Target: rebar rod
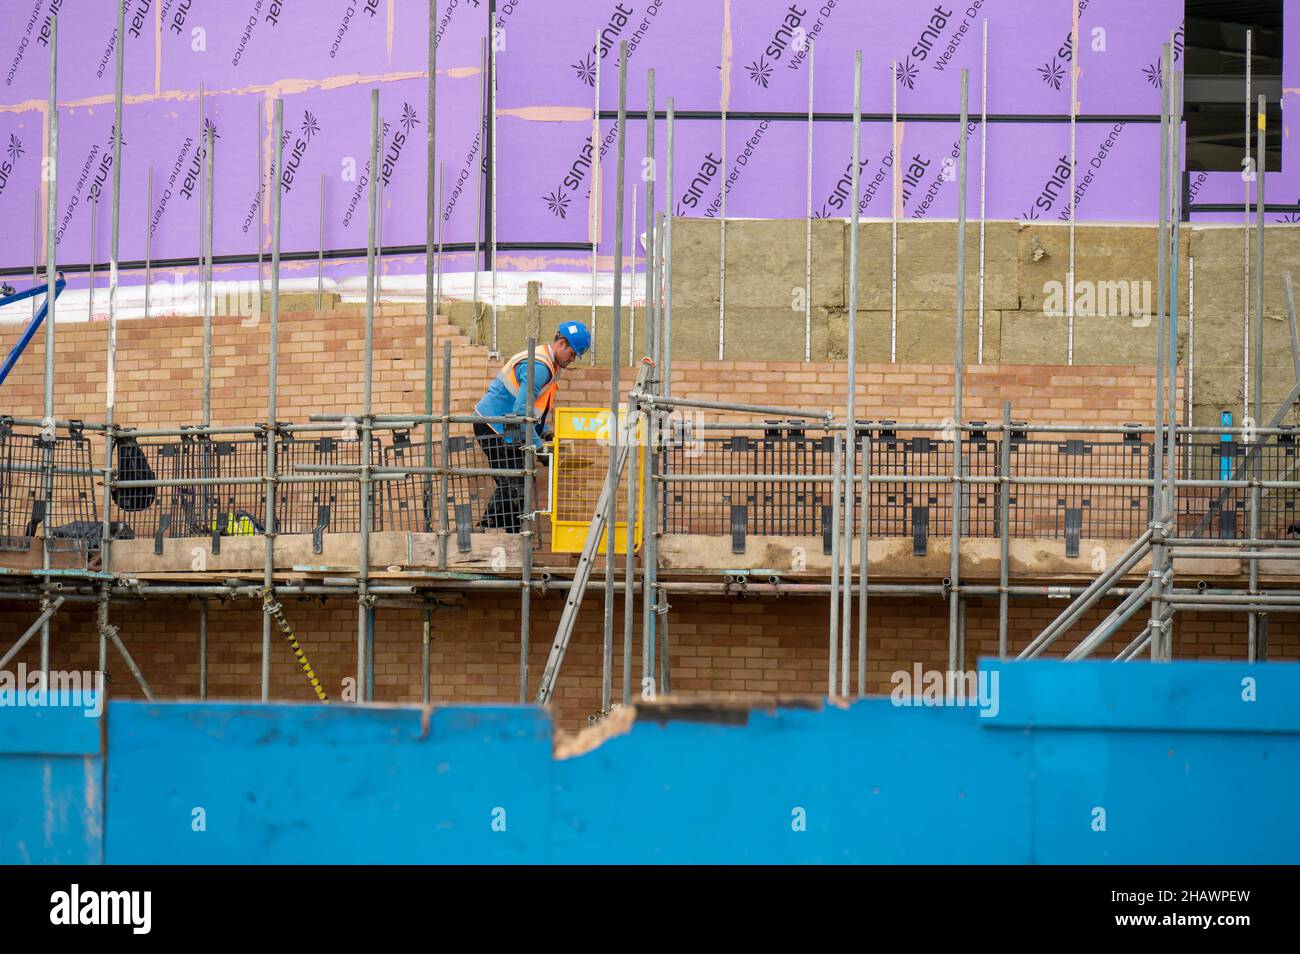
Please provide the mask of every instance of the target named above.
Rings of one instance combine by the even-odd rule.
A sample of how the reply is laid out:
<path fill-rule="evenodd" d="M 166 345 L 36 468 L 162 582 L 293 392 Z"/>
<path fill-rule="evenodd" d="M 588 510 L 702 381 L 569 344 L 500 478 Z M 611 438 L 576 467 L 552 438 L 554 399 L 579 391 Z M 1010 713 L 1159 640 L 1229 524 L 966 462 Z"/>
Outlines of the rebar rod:
<path fill-rule="evenodd" d="M 624 590 L 623 608 L 624 616 L 623 643 L 623 705 L 629 705 L 633 696 L 631 690 L 633 666 L 633 637 L 635 606 L 633 585 L 635 581 L 635 515 L 639 475 L 635 452 L 639 442 L 635 429 L 637 425 L 635 406 L 629 402 L 626 440 L 628 444 L 627 473 Z M 616 538 L 611 530 L 609 538 L 611 550 L 615 545 Z M 643 667 L 642 674 L 644 680 L 645 672 Z"/>
<path fill-rule="evenodd" d="M 494 28 L 489 53 L 488 94 L 490 101 L 490 133 L 489 137 L 490 151 L 490 197 L 491 219 L 490 229 L 491 241 L 491 286 L 492 308 L 491 351 L 496 356 L 500 351 L 498 336 L 498 251 L 499 247 L 498 224 L 498 214 L 500 194 L 498 176 L 497 152 L 498 140 L 497 132 L 498 90 L 497 61 L 497 35 Z"/>
<path fill-rule="evenodd" d="M 472 316 L 470 334 L 471 345 L 482 345 L 478 332 L 480 322 L 479 295 L 479 285 L 481 270 L 481 247 L 483 236 L 484 202 L 484 172 L 486 165 L 484 158 L 487 142 L 486 92 L 488 68 L 487 57 L 488 40 L 485 35 L 480 44 L 480 70 L 478 126 L 476 137 L 477 151 L 474 164 L 475 169 L 476 197 L 474 250 L 474 269 L 472 283 Z"/>
<path fill-rule="evenodd" d="M 646 178 L 644 211 L 646 239 L 646 265 L 645 288 L 646 312 L 646 354 L 657 363 L 658 355 L 655 346 L 655 322 L 654 303 L 656 299 L 655 270 L 655 181 L 657 174 L 655 151 L 655 69 L 647 69 L 646 153 L 644 174 Z"/>
<path fill-rule="evenodd" d="M 811 306 L 812 283 L 813 211 L 813 148 L 814 126 L 814 44 L 811 39 L 807 39 L 808 67 L 808 100 L 806 166 L 805 266 L 804 300 L 805 342 L 804 361 L 811 361 L 812 311 Z M 671 192 L 669 192 L 669 204 L 671 204 Z"/>
<path fill-rule="evenodd" d="M 977 363 L 982 365 L 984 361 L 985 274 L 986 248 L 986 191 L 988 103 L 987 83 L 988 75 L 988 21 L 987 14 L 981 22 L 982 41 L 981 46 L 981 138 L 980 185 L 979 266 Z"/>
<path fill-rule="evenodd" d="M 673 97 L 668 97 L 666 109 L 666 153 L 664 254 L 663 345 L 660 363 L 660 391 L 663 397 L 671 396 L 672 338 L 672 254 L 674 169 L 675 101 Z"/>
<path fill-rule="evenodd" d="M 859 586 L 857 675 L 858 697 L 865 697 L 867 693 L 868 634 L 869 554 L 870 524 L 870 511 L 869 507 L 871 460 L 871 440 L 869 432 L 862 440 L 863 448 L 863 479 L 860 483 L 860 498 L 859 502 L 860 520 L 859 568 L 860 582 Z"/>
<path fill-rule="evenodd" d="M 890 332 L 890 361 L 894 364 L 897 360 L 898 290 L 898 233 L 899 219 L 902 211 L 901 166 L 900 150 L 901 140 L 897 109 L 898 67 L 897 61 L 891 61 L 890 74 L 891 104 L 891 251 L 891 309 Z"/>
<path fill-rule="evenodd" d="M 316 308 L 319 312 L 323 306 L 323 268 L 325 241 L 325 214 L 326 176 L 323 172 L 320 178 L 319 201 L 318 228 L 317 286 L 316 293 Z"/>
<path fill-rule="evenodd" d="M 1251 143 L 1251 115 L 1254 104 L 1252 81 L 1253 54 L 1252 50 L 1253 30 L 1246 29 L 1245 78 L 1243 181 L 1244 200 L 1243 207 L 1243 319 L 1242 410 L 1241 417 L 1243 422 L 1250 417 L 1250 347 L 1251 327 L 1250 236 L 1251 182 L 1260 180 L 1260 176 L 1252 160 Z"/>
<path fill-rule="evenodd" d="M 144 291 L 144 301 L 143 306 L 145 320 L 150 317 L 151 254 L 153 227 L 153 169 L 152 165 L 148 167 L 147 178 L 147 207 L 145 221 Z"/>

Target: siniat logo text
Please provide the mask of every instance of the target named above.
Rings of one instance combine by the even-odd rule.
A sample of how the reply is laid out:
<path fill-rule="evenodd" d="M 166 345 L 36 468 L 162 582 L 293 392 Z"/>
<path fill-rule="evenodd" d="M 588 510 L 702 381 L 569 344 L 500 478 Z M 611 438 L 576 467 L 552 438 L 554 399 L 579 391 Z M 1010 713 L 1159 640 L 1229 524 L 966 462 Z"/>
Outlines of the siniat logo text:
<path fill-rule="evenodd" d="M 561 183 L 560 187 L 543 197 L 549 212 L 562 219 L 567 218 L 567 211 L 571 200 L 566 189 L 571 193 L 581 187 L 593 162 L 594 150 L 591 137 L 588 136 Z"/>
<path fill-rule="evenodd" d="M 757 84 L 766 89 L 774 64 L 781 59 L 787 48 L 796 41 L 796 35 L 802 40 L 806 36 L 800 25 L 808 12 L 807 8 L 801 9 L 792 2 L 784 13 L 780 22 L 762 54 L 746 67 L 751 79 Z M 800 43 L 800 50 L 804 46 Z"/>
<path fill-rule="evenodd" d="M 624 7 L 621 3 L 616 5 L 605 28 L 600 33 L 599 48 L 599 56 L 603 59 L 607 56 L 629 21 L 631 16 L 635 11 L 635 7 Z M 596 52 L 595 46 L 592 53 Z"/>
<path fill-rule="evenodd" d="M 113 155 L 112 144 L 116 136 L 116 126 L 110 128 L 109 145 L 101 152 L 98 169 L 88 191 L 92 199 L 96 201 L 100 200 L 113 164 Z M 126 141 L 124 136 L 120 145 L 126 146 Z"/>
<path fill-rule="evenodd" d="M 127 28 L 127 32 L 132 36 L 139 39 L 146 22 L 146 17 L 151 8 L 153 0 L 139 0 L 131 16 L 130 24 Z"/>
<path fill-rule="evenodd" d="M 13 171 L 16 163 L 25 152 L 21 141 L 15 134 L 11 133 L 5 148 L 4 156 L 0 158 L 0 195 L 2 195 L 7 185 L 10 175 Z"/>
<path fill-rule="evenodd" d="M 656 23 L 658 16 L 668 0 L 645 0 L 639 22 L 634 22 L 633 18 L 637 12 L 636 5 L 616 3 L 595 44 L 580 55 L 570 66 L 579 81 L 590 88 L 595 86 L 598 61 L 603 60 L 615 49 L 620 41 L 626 42 L 629 60 Z M 508 15 L 521 0 L 507 0 L 504 5 L 498 7 L 498 11 Z"/>
<path fill-rule="evenodd" d="M 180 0 L 170 9 L 171 16 L 168 25 L 168 29 L 178 35 L 182 35 L 184 26 L 189 12 L 193 4 L 193 0 Z"/>
<path fill-rule="evenodd" d="M 404 102 L 402 115 L 399 121 L 399 128 L 395 131 L 390 144 L 381 162 L 381 178 L 385 187 L 389 186 L 391 177 L 401 156 L 404 145 L 419 122 L 415 109 L 408 103 Z"/>
<path fill-rule="evenodd" d="M 321 131 L 315 116 L 309 110 L 304 110 L 303 120 L 300 126 L 300 135 L 295 141 L 288 157 L 284 159 L 284 170 L 281 176 L 281 186 L 284 193 L 289 193 L 298 169 L 313 138 Z"/>
<path fill-rule="evenodd" d="M 52 19 L 59 14 L 63 0 L 51 0 L 48 14 L 43 22 L 39 33 L 37 37 L 37 42 L 43 46 L 48 47 L 52 31 Z"/>
<path fill-rule="evenodd" d="M 953 14 L 953 10 L 946 10 L 940 5 L 936 5 L 929 19 L 910 52 L 910 57 L 918 62 L 922 62 L 926 60 L 934 46 L 934 42 L 940 38 L 941 31 L 946 27 L 948 20 Z"/>
<path fill-rule="evenodd" d="M 853 180 L 853 166 L 852 159 L 850 159 L 827 200 L 823 203 L 820 218 L 827 218 L 832 216 L 832 210 L 842 210 L 851 199 Z M 860 169 L 864 170 L 869 165 L 870 159 L 862 158 L 859 162 Z"/>
<path fill-rule="evenodd" d="M 685 192 L 677 202 L 677 215 L 682 216 L 687 213 L 683 210 L 696 208 L 721 166 L 721 159 L 714 157 L 710 151 L 705 156 L 700 165 L 699 171 L 691 180 Z"/>
<path fill-rule="evenodd" d="M 1021 216 L 1027 220 L 1035 220 L 1040 218 L 1040 212 L 1050 212 L 1071 179 L 1072 172 L 1068 155 L 1063 155 L 1058 158 L 1057 163 L 1028 211 Z"/>
<path fill-rule="evenodd" d="M 214 141 L 221 138 L 217 128 L 210 118 L 204 118 L 204 133 L 201 141 L 194 153 L 193 158 L 182 182 L 180 194 L 188 200 L 193 197 L 193 193 L 199 182 L 202 173 L 202 169 L 207 153 L 207 139 L 210 131 Z"/>

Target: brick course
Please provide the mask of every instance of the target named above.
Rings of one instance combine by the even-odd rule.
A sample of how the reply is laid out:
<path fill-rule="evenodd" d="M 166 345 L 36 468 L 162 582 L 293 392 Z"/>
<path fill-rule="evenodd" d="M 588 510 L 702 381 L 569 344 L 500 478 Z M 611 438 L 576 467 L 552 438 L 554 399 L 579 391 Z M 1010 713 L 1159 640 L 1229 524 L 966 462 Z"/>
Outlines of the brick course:
<path fill-rule="evenodd" d="M 825 693 L 828 609 L 824 597 L 745 598 L 674 595 L 670 629 L 675 692 Z M 1150 421 L 1154 374 L 1141 366 L 968 366 L 964 417 L 996 421 L 1009 398 L 1016 418 L 1048 423 Z M 519 609 L 517 595 L 471 591 L 460 605 L 434 614 L 431 693 L 436 702 L 512 702 L 518 699 Z M 118 334 L 118 422 L 139 428 L 198 423 L 201 414 L 202 340 L 200 319 L 172 317 L 120 323 Z M 364 311 L 356 305 L 325 312 L 287 312 L 280 317 L 279 419 L 304 423 L 310 415 L 361 411 Z M 845 362 L 679 360 L 673 364 L 674 394 L 842 411 Z M 196 696 L 198 686 L 197 603 L 176 600 L 114 603 L 112 617 L 159 697 Z M 947 665 L 947 609 L 935 598 L 884 598 L 871 601 L 870 689 L 887 693 L 894 670 Z M 244 327 L 238 318 L 214 318 L 212 422 L 241 425 L 265 420 L 268 314 L 258 327 Z M 938 422 L 952 414 L 953 369 L 945 364 L 860 364 L 857 389 L 863 418 Z M 424 311 L 417 306 L 384 306 L 375 319 L 375 413 L 422 412 L 424 405 Z M 261 612 L 257 604 L 212 602 L 209 683 L 212 698 L 255 699 L 259 696 Z M 106 325 L 91 323 L 59 326 L 56 414 L 94 421 L 103 419 Z M 356 606 L 349 601 L 286 601 L 286 611 L 333 699 L 356 666 Z M 380 608 L 376 622 L 375 689 L 379 702 L 416 701 L 420 698 L 421 620 L 417 610 Z M 558 724 L 574 729 L 600 706 L 602 602 L 597 594 L 585 603 L 555 698 Z M 440 410 L 442 341 L 452 342 L 453 411 L 468 412 L 497 365 L 440 317 L 435 325 L 435 411 Z M 1185 614 L 1176 621 L 1175 654 L 1185 658 L 1244 658 L 1245 618 L 1219 614 Z M 52 623 L 54 667 L 81 670 L 98 665 L 92 604 L 68 604 Z M 39 417 L 42 398 L 43 337 L 38 335 L 4 387 L 3 414 Z M 562 404 L 597 407 L 608 402 L 609 371 L 580 362 L 563 378 Z M 553 593 L 534 598 L 530 689 L 535 690 L 564 601 Z M 968 602 L 968 662 L 997 651 L 997 600 L 976 598 Z M 1061 601 L 1016 601 L 1009 614 L 1012 651 L 1026 644 L 1064 605 Z M 272 654 L 272 698 L 309 701 L 313 696 L 277 632 Z M 1293 616 L 1274 616 L 1269 636 L 1274 658 L 1300 658 L 1300 631 Z M 8 601 L 0 627 L 0 644 L 9 645 L 36 614 L 32 601 Z M 109 655 L 115 693 L 132 697 L 139 692 L 116 654 Z M 614 699 L 621 698 L 621 637 L 615 637 Z M 0 348 L 9 349 L 22 330 L 11 326 L 0 333 Z M 36 664 L 35 639 L 17 661 Z M 632 385 L 634 368 L 620 372 L 623 393 Z M 1088 631 L 1086 620 L 1072 631 L 1075 638 Z M 639 680 L 639 640 L 633 668 Z"/>

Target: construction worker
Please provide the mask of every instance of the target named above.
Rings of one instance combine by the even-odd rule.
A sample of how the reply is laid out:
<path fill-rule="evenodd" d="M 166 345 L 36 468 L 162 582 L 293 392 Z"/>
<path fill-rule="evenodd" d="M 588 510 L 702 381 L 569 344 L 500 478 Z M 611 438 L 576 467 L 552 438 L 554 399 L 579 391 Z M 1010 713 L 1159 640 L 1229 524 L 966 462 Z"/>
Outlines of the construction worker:
<path fill-rule="evenodd" d="M 533 363 L 534 414 L 538 419 L 530 439 L 536 448 L 543 450 L 548 416 L 555 402 L 560 372 L 590 348 L 590 333 L 583 323 L 574 320 L 561 323 L 552 342 L 536 350 Z M 506 361 L 475 407 L 475 414 L 482 417 L 527 416 L 527 350 L 514 355 Z M 476 420 L 473 431 L 492 469 L 522 470 L 524 466 L 523 436 L 519 426 Z M 523 504 L 523 477 L 494 477 L 496 488 L 487 509 L 478 524 L 479 528 L 503 529 L 512 533 L 519 533 Z"/>

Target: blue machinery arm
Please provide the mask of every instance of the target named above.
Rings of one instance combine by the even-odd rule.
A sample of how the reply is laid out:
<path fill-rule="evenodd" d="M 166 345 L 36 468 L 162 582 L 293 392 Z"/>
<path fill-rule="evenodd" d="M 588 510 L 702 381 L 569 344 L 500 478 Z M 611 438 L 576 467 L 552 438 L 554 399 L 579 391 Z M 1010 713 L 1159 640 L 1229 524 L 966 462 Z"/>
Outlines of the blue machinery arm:
<path fill-rule="evenodd" d="M 49 300 L 48 296 L 21 337 L 5 359 L 0 371 L 0 386 L 5 381 L 27 346 L 45 319 L 48 310 Z M 0 307 L 15 303 L 48 292 L 48 283 L 30 289 L 0 298 Z M 55 300 L 65 287 L 67 281 L 60 275 L 55 284 L 54 294 Z"/>

